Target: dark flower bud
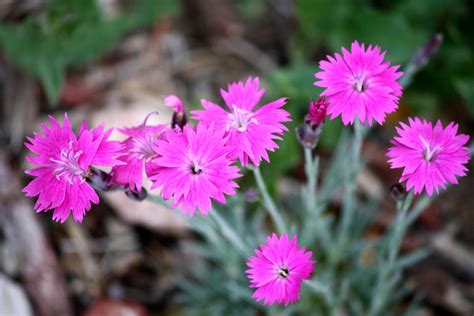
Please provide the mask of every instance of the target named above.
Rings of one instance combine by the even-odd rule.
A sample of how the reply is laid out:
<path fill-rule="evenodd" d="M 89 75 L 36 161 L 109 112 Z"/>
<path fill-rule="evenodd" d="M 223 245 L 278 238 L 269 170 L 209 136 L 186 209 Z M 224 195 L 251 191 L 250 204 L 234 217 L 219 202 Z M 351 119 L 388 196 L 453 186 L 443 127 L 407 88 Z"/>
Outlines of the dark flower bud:
<path fill-rule="evenodd" d="M 298 140 L 303 147 L 310 149 L 314 149 L 316 146 L 319 139 L 320 130 L 318 127 L 315 131 L 310 124 L 305 123 L 305 124 L 296 128 L 296 135 Z"/>
<path fill-rule="evenodd" d="M 132 190 L 128 187 L 126 187 L 125 192 L 126 196 L 132 200 L 137 201 L 142 201 L 147 198 L 147 191 L 143 188 L 142 187 L 141 191 L 136 191 Z"/>
<path fill-rule="evenodd" d="M 173 115 L 171 125 L 172 128 L 178 127 L 181 129 L 186 125 L 187 121 L 186 113 L 184 111 L 182 112 L 174 112 Z"/>
<path fill-rule="evenodd" d="M 296 135 L 298 140 L 303 147 L 310 149 L 314 149 L 318 142 L 320 134 L 324 125 L 324 121 L 326 116 L 327 102 L 323 98 L 319 98 L 316 102 L 310 102 L 309 107 L 309 111 L 305 118 L 305 122 L 303 125 L 296 128 Z"/>
<path fill-rule="evenodd" d="M 100 191 L 109 191 L 111 187 L 110 186 L 109 184 L 111 179 L 111 175 L 110 174 L 98 169 L 94 167 L 91 167 L 88 174 L 86 178 L 86 180 L 95 190 Z"/>
<path fill-rule="evenodd" d="M 392 198 L 396 201 L 401 201 L 404 197 L 406 193 L 403 185 L 399 183 L 395 184 L 393 184 L 390 188 L 390 193 Z"/>
<path fill-rule="evenodd" d="M 173 95 L 166 95 L 164 98 L 164 105 L 173 109 L 173 115 L 171 125 L 172 128 L 178 127 L 182 129 L 187 122 L 186 112 L 185 111 L 183 103 L 177 96 Z"/>
<path fill-rule="evenodd" d="M 443 34 L 439 33 L 437 33 L 428 40 L 415 54 L 412 62 L 414 66 L 418 68 L 422 67 L 427 64 L 427 63 L 431 58 L 438 50 L 443 40 Z"/>

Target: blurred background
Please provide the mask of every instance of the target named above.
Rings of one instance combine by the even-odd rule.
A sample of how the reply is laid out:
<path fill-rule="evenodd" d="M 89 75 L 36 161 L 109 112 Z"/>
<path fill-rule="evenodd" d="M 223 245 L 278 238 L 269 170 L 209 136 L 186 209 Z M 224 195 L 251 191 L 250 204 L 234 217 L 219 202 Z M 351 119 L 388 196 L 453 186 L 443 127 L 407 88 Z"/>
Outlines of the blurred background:
<path fill-rule="evenodd" d="M 384 154 L 397 122 L 415 115 L 434 120 L 459 122 L 462 133 L 473 135 L 474 123 L 474 1 L 464 0 L 84 0 L 0 0 L 0 293 L 0 310 L 9 315 L 131 315 L 183 315 L 187 308 L 179 301 L 183 282 L 189 282 L 189 269 L 203 260 L 188 250 L 188 244 L 199 237 L 190 231 L 180 214 L 145 202 L 140 203 L 129 200 L 121 193 L 107 193 L 86 217 L 83 225 L 53 223 L 49 213 L 35 214 L 32 207 L 33 200 L 25 199 L 20 190 L 26 183 L 23 141 L 48 114 L 61 117 L 66 111 L 76 125 L 85 118 L 92 126 L 104 121 L 107 127 L 133 126 L 142 122 L 148 112 L 159 111 L 159 122 L 168 122 L 171 115 L 161 102 L 165 94 L 175 94 L 186 101 L 187 110 L 197 108 L 202 97 L 220 102 L 219 88 L 252 75 L 260 76 L 267 90 L 266 99 L 289 97 L 288 108 L 294 120 L 278 151 L 271 156 L 271 171 L 264 174 L 273 191 L 298 190 L 296 183 L 304 181 L 302 153 L 293 131 L 302 122 L 310 100 L 316 99 L 321 91 L 312 85 L 319 60 L 356 40 L 381 46 L 387 53 L 386 58 L 405 69 L 417 50 L 437 34 L 442 34 L 443 42 L 438 51 L 414 77 L 412 82 L 404 91 L 399 110 L 389 116 L 385 126 L 373 128 L 362 150 L 368 163 L 359 182 L 361 193 L 382 202 L 375 225 L 366 233 L 372 236 L 381 235 L 394 217 L 388 188 L 399 179 L 399 172 L 390 170 Z M 406 271 L 402 279 L 419 293 L 425 315 L 469 315 L 474 311 L 474 194 L 474 176 L 473 172 L 424 212 L 403 242 L 402 252 L 430 246 L 431 256 Z M 317 151 L 326 162 L 332 152 L 342 129 L 339 119 L 326 123 Z M 243 178 L 241 190 L 251 198 L 253 181 Z"/>

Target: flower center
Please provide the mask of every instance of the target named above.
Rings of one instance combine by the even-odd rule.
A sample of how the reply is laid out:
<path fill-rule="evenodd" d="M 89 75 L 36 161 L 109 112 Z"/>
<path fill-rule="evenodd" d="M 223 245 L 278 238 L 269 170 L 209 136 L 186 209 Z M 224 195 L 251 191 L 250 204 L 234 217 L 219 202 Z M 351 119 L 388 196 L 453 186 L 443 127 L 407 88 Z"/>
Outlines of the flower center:
<path fill-rule="evenodd" d="M 252 124 L 258 124 L 258 121 L 253 117 L 254 113 L 248 111 L 243 109 L 237 108 L 236 105 L 232 105 L 233 110 L 232 113 L 228 113 L 229 118 L 229 122 L 226 126 L 227 131 L 228 130 L 232 128 L 238 130 L 236 131 L 242 132 L 246 131 L 249 125 Z"/>
<path fill-rule="evenodd" d="M 152 145 L 155 139 L 155 137 L 145 132 L 142 137 L 134 137 L 132 140 L 133 144 L 133 148 L 129 152 L 135 154 L 138 159 L 140 159 L 145 160 L 154 156 L 155 155 L 155 151 L 153 150 Z"/>
<path fill-rule="evenodd" d="M 367 87 L 367 82 L 365 74 L 361 74 L 363 75 L 355 76 L 352 82 L 352 84 L 355 90 L 360 93 L 365 91 Z"/>
<path fill-rule="evenodd" d="M 425 161 L 430 162 L 434 159 L 436 155 L 442 149 L 438 146 L 435 146 L 434 148 L 429 144 L 427 140 L 426 140 L 421 136 L 419 136 L 419 138 L 423 144 L 424 148 L 423 153 L 423 159 L 424 157 Z"/>
<path fill-rule="evenodd" d="M 81 151 L 75 151 L 72 147 L 72 142 L 69 143 L 69 148 L 61 150 L 60 155 L 58 159 L 49 159 L 56 164 L 56 168 L 54 170 L 55 175 L 58 180 L 64 177 L 70 184 L 77 183 L 82 183 L 85 181 L 86 171 L 81 168 L 78 161 L 83 152 Z"/>
<path fill-rule="evenodd" d="M 191 164 L 190 169 L 192 174 L 196 175 L 200 174 L 203 170 L 203 168 L 197 160 L 193 159 L 191 162 Z"/>
<path fill-rule="evenodd" d="M 278 271 L 278 275 L 282 278 L 286 279 L 289 275 L 289 271 L 287 267 L 280 267 Z"/>

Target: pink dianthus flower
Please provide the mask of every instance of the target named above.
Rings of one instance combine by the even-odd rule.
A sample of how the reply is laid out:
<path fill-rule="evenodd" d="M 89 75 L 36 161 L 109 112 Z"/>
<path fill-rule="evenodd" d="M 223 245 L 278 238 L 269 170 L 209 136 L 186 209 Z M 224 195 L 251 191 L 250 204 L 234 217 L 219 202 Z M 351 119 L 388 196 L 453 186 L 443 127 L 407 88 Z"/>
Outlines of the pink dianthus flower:
<path fill-rule="evenodd" d="M 153 143 L 162 136 L 165 130 L 169 128 L 169 126 L 164 124 L 158 125 L 146 125 L 147 118 L 154 113 L 150 113 L 142 124 L 138 126 L 130 128 L 124 128 L 118 129 L 121 133 L 129 137 L 122 142 L 127 154 L 120 158 L 127 164 L 115 166 L 112 170 L 112 183 L 116 183 L 122 186 L 128 186 L 132 191 L 139 192 L 142 188 L 143 173 L 145 168 L 147 176 L 154 167 L 152 161 L 152 159 L 156 157 L 156 153 L 153 148 Z"/>
<path fill-rule="evenodd" d="M 240 159 L 241 165 L 246 166 L 251 161 L 254 165 L 258 166 L 262 158 L 268 162 L 269 159 L 267 151 L 274 151 L 278 146 L 273 140 L 280 140 L 282 133 L 288 129 L 281 123 L 290 121 L 290 113 L 280 108 L 286 104 L 286 99 L 282 98 L 266 104 L 255 110 L 255 108 L 265 93 L 265 89 L 259 90 L 259 79 L 255 78 L 249 77 L 245 84 L 241 81 L 234 83 L 228 84 L 228 91 L 221 89 L 221 94 L 229 111 L 227 111 L 221 106 L 206 100 L 200 100 L 204 110 L 196 110 L 192 112 L 193 118 L 208 126 L 214 124 L 217 130 L 224 130 L 228 135 L 228 144 L 234 148 L 233 156 Z"/>
<path fill-rule="evenodd" d="M 414 188 L 414 193 L 419 195 L 425 188 L 428 195 L 431 196 L 434 190 L 438 193 L 439 187 L 446 188 L 445 183 L 458 184 L 456 176 L 463 177 L 466 173 L 467 169 L 464 165 L 469 161 L 470 157 L 468 148 L 464 146 L 468 141 L 469 137 L 463 134 L 457 135 L 458 124 L 451 123 L 444 128 L 439 120 L 433 128 L 432 122 L 422 121 L 418 118 L 413 119 L 409 118 L 409 126 L 401 122 L 399 127 L 395 127 L 399 135 L 392 140 L 393 147 L 390 147 L 387 154 L 391 168 L 403 168 L 403 172 L 401 177 L 400 182 L 407 181 L 407 190 Z"/>
<path fill-rule="evenodd" d="M 182 130 L 167 130 L 163 138 L 155 142 L 154 148 L 158 156 L 152 160 L 156 167 L 149 178 L 153 181 L 152 189 L 160 187 L 160 195 L 166 200 L 173 198 L 173 207 L 180 207 L 183 214 L 189 213 L 192 217 L 197 207 L 204 216 L 211 208 L 211 199 L 225 204 L 225 195 L 232 195 L 236 194 L 235 188 L 239 186 L 232 180 L 241 176 L 238 167 L 232 165 L 234 161 L 229 156 L 232 148 L 227 145 L 224 136 L 224 130 L 215 130 L 212 124 L 208 127 L 199 123 L 194 129 L 186 124 Z"/>
<path fill-rule="evenodd" d="M 314 85 L 325 88 L 321 96 L 326 96 L 329 105 L 327 111 L 332 120 L 341 115 L 344 125 L 352 124 L 357 117 L 364 126 L 367 121 L 371 127 L 373 119 L 382 125 L 385 120 L 386 114 L 393 112 L 398 108 L 398 102 L 402 92 L 402 86 L 396 81 L 403 73 L 397 71 L 400 66 L 391 66 L 389 61 L 384 62 L 385 52 L 381 52 L 379 46 L 365 48 L 364 44 L 359 45 L 358 41 L 353 41 L 350 52 L 342 47 L 342 56 L 336 53 L 335 57 L 327 56 L 328 60 L 320 61 L 319 66 L 322 70 L 314 75 L 319 79 Z"/>
<path fill-rule="evenodd" d="M 63 222 L 67 219 L 71 211 L 76 222 L 82 222 L 85 213 L 91 209 L 91 203 L 98 204 L 100 198 L 86 180 L 90 173 L 90 166 L 113 166 L 123 164 L 123 162 L 117 159 L 121 154 L 122 145 L 115 141 L 107 141 L 112 131 L 111 129 L 104 131 L 103 125 L 93 129 L 89 129 L 84 121 L 76 137 L 72 130 L 67 114 L 65 114 L 63 127 L 53 117 L 49 117 L 51 127 L 44 123 L 40 125 L 44 135 L 35 132 L 33 138 L 27 137 L 28 142 L 24 145 L 37 156 L 27 156 L 26 160 L 39 167 L 25 171 L 30 175 L 36 177 L 22 190 L 29 197 L 39 196 L 34 207 L 37 212 L 53 209 L 53 220 Z"/>
<path fill-rule="evenodd" d="M 250 287 L 256 289 L 252 296 L 258 301 L 263 300 L 264 305 L 271 305 L 275 303 L 287 305 L 298 301 L 302 282 L 309 279 L 314 268 L 313 265 L 317 262 L 310 259 L 313 252 L 305 252 L 305 247 L 299 249 L 297 243 L 297 237 L 295 236 L 290 240 L 288 235 L 284 234 L 279 237 L 275 234 L 271 236 L 267 237 L 267 245 L 262 244 L 259 249 L 255 249 L 256 255 L 249 258 L 247 264 L 251 268 L 246 271 L 251 284 Z"/>

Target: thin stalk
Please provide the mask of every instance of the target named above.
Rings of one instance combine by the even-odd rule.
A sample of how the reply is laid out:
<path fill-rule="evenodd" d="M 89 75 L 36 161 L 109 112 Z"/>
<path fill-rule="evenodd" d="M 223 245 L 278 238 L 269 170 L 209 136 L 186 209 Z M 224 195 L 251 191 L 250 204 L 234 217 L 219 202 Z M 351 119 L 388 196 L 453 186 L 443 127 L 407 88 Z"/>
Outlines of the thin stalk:
<path fill-rule="evenodd" d="M 345 194 L 343 202 L 342 217 L 338 229 L 338 237 L 335 249 L 332 258 L 333 263 L 337 262 L 342 254 L 349 237 L 349 233 L 350 225 L 353 219 L 354 213 L 354 204 L 356 196 L 356 179 L 357 173 L 360 167 L 360 155 L 364 134 L 363 127 L 357 119 L 354 123 L 354 134 L 351 155 L 350 154 L 349 170 L 346 171 L 344 179 L 345 185 Z"/>
<path fill-rule="evenodd" d="M 302 226 L 302 239 L 304 243 L 311 243 L 314 236 L 319 237 L 323 246 L 328 244 L 329 237 L 328 230 L 325 219 L 321 216 L 323 209 L 321 205 L 318 205 L 318 194 L 317 181 L 319 173 L 319 157 L 317 155 L 313 158 L 311 149 L 306 148 L 304 149 L 305 163 L 305 170 L 307 181 L 306 185 L 302 191 L 302 196 L 306 209 L 306 214 L 305 221 Z"/>
<path fill-rule="evenodd" d="M 406 195 L 404 200 L 397 203 L 397 217 L 391 229 L 392 233 L 389 242 L 387 260 L 383 264 L 377 279 L 377 281 L 374 293 L 374 298 L 370 307 L 369 316 L 378 315 L 391 289 L 386 289 L 389 278 L 396 270 L 395 263 L 400 250 L 400 246 L 409 223 L 409 216 L 407 216 L 407 212 L 411 205 L 413 200 L 413 194 L 410 190 Z"/>
<path fill-rule="evenodd" d="M 209 212 L 209 216 L 214 220 L 218 228 L 221 232 L 224 237 L 225 237 L 237 248 L 245 259 L 248 253 L 248 252 L 244 242 L 233 228 L 217 211 L 213 209 Z"/>
<path fill-rule="evenodd" d="M 257 185 L 263 198 L 263 202 L 265 207 L 268 211 L 277 228 L 278 232 L 281 233 L 287 232 L 286 224 L 282 217 L 268 191 L 264 181 L 259 167 L 255 167 L 253 170 Z"/>
<path fill-rule="evenodd" d="M 319 157 L 313 158 L 311 149 L 305 147 L 304 151 L 305 161 L 305 170 L 307 181 L 306 194 L 307 194 L 304 198 L 308 212 L 311 213 L 315 212 L 317 208 L 317 180 L 319 168 Z"/>
<path fill-rule="evenodd" d="M 215 209 L 211 209 L 209 215 L 213 220 L 216 224 L 217 228 L 221 231 L 222 235 L 234 245 L 245 258 L 247 254 L 247 248 L 244 243 L 237 233 L 232 227 Z M 159 196 L 150 194 L 148 194 L 146 199 L 155 204 L 169 207 L 170 205 Z"/>

